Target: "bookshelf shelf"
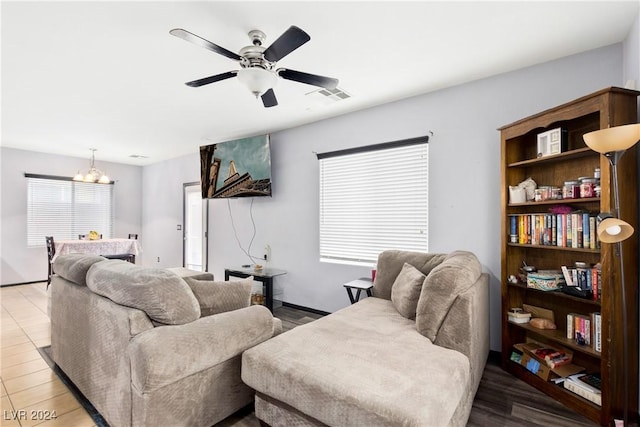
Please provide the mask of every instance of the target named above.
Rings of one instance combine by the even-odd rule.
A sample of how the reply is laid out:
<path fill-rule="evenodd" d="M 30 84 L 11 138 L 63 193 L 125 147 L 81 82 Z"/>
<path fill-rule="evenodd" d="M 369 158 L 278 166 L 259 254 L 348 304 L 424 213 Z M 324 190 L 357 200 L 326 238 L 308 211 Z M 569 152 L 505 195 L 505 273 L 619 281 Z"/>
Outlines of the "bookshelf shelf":
<path fill-rule="evenodd" d="M 515 162 L 508 165 L 509 168 L 516 167 L 526 167 L 531 165 L 564 161 L 568 159 L 573 159 L 580 158 L 593 155 L 593 151 L 587 147 L 573 150 L 554 155 L 536 158 Z"/>
<path fill-rule="evenodd" d="M 600 249 L 575 248 L 563 247 L 556 246 L 550 245 L 536 245 L 524 244 L 508 243 L 508 246 L 516 247 L 520 247 L 534 249 L 550 250 L 554 251 L 554 250 L 566 252 L 568 251 L 573 252 L 591 253 L 598 254 L 601 252 Z"/>
<path fill-rule="evenodd" d="M 515 203 L 509 203 L 508 206 L 511 207 L 526 207 L 546 205 L 568 205 L 590 203 L 599 203 L 601 198 L 579 198 L 577 199 L 563 199 L 547 200 L 535 202 Z"/>
<path fill-rule="evenodd" d="M 585 248 L 566 247 L 554 245 L 522 244 L 526 241 L 554 243 L 561 231 L 549 210 L 553 205 L 567 205 L 574 212 L 590 213 L 582 218 L 589 221 L 588 237 L 593 236 L 593 217 L 601 212 L 611 212 L 613 208 L 610 165 L 606 158 L 588 148 L 582 139 L 585 133 L 613 126 L 636 123 L 639 91 L 619 88 L 608 88 L 501 127 L 501 237 L 502 365 L 504 369 L 602 426 L 614 426 L 614 419 L 622 419 L 625 399 L 633 422 L 637 422 L 638 406 L 638 284 L 638 239 L 627 239 L 623 244 L 626 283 L 620 283 L 620 260 L 612 244 L 601 243 Z M 573 350 L 573 363 L 584 368 L 586 373 L 599 373 L 602 379 L 602 406 L 597 405 L 549 381 L 545 381 L 509 359 L 515 345 L 534 340 L 551 346 L 556 345 Z M 597 264 L 600 269 L 599 284 L 600 298 L 596 301 L 556 292 L 546 292 L 529 288 L 524 284 L 509 284 L 508 277 L 520 275 L 523 262 L 540 270 L 559 270 L 561 266 L 574 267 L 576 262 L 582 262 L 591 268 Z M 564 182 L 592 176 L 596 168 L 600 169 L 601 197 L 519 203 L 509 203 L 509 188 L 531 177 L 539 186 L 562 187 Z M 600 313 L 601 329 L 601 353 L 567 338 L 567 314 L 592 320 L 593 313 Z M 542 330 L 508 321 L 508 310 L 525 304 L 553 311 L 557 330 Z M 618 166 L 620 194 L 638 194 L 637 146 L 625 152 Z M 561 127 L 566 138 L 566 150 L 559 154 L 538 158 L 537 134 Z M 623 346 L 620 286 L 624 286 L 628 298 L 627 315 L 631 322 L 627 336 L 629 369 L 626 373 L 622 366 Z M 621 218 L 638 230 L 638 209 L 635 199 L 622 199 L 620 214 Z M 625 397 L 621 384 L 628 379 L 629 395 Z M 513 231 L 513 216 L 518 216 L 517 222 Z M 582 240 L 587 239 L 587 230 L 583 230 Z"/>
<path fill-rule="evenodd" d="M 521 328 L 527 331 L 527 335 L 537 336 L 537 338 L 559 344 L 576 352 L 580 352 L 595 358 L 601 358 L 601 353 L 594 351 L 591 346 L 583 345 L 578 345 L 575 340 L 566 338 L 565 331 L 555 330 L 544 330 L 535 328 L 527 324 L 521 324 L 508 321 L 509 325 L 516 328 Z"/>
<path fill-rule="evenodd" d="M 600 300 L 596 300 L 578 297 L 566 294 L 559 291 L 554 291 L 552 292 L 539 290 L 527 287 L 525 284 L 515 284 L 509 283 L 508 286 L 511 287 L 519 288 L 525 291 L 538 294 L 545 298 L 555 298 L 566 299 L 571 300 L 577 303 L 585 304 L 587 306 L 593 306 L 593 311 L 599 311 L 601 304 Z"/>
<path fill-rule="evenodd" d="M 601 407 L 567 390 L 561 385 L 557 385 L 551 382 L 543 380 L 528 371 L 522 366 L 509 360 L 506 370 L 513 375 L 535 387 L 564 404 L 575 411 L 581 413 L 591 419 L 599 418 L 601 413 Z"/>

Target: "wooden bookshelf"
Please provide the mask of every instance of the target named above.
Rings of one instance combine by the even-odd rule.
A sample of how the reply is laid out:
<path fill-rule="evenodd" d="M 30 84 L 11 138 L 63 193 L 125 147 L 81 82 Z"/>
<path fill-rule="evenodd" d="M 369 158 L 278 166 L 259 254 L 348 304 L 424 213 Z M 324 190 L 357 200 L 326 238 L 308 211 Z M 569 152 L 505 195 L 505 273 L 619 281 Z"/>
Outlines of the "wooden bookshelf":
<path fill-rule="evenodd" d="M 639 92 L 620 88 L 607 88 L 500 128 L 501 136 L 501 226 L 502 368 L 603 426 L 614 426 L 614 419 L 623 419 L 624 394 L 622 384 L 625 379 L 629 381 L 628 406 L 631 420 L 637 422 L 638 402 L 638 236 L 626 240 L 623 244 L 626 283 L 620 284 L 620 261 L 614 245 L 601 243 L 597 249 L 511 243 L 510 216 L 542 213 L 559 204 L 594 214 L 612 211 L 613 204 L 609 163 L 606 158 L 586 147 L 582 136 L 588 132 L 613 126 L 636 123 Z M 585 368 L 588 373 L 600 373 L 602 380 L 602 406 L 596 405 L 552 382 L 543 380 L 509 359 L 516 344 L 531 340 L 563 346 L 574 352 L 574 363 Z M 528 288 L 525 284 L 507 282 L 510 275 L 518 277 L 523 261 L 540 269 L 559 270 L 562 265 L 573 266 L 578 260 L 591 265 L 601 264 L 601 297 L 595 301 L 556 292 L 546 292 Z M 539 186 L 546 185 L 561 187 L 565 181 L 593 175 L 596 166 L 601 170 L 601 197 L 518 203 L 509 204 L 509 188 L 531 177 Z M 628 197 L 638 194 L 637 146 L 626 152 L 618 166 L 621 201 L 620 217 L 638 230 L 637 197 Z M 566 314 L 571 313 L 588 314 L 600 311 L 602 318 L 602 348 L 600 352 L 566 337 Z M 508 322 L 508 309 L 528 304 L 548 309 L 554 312 L 557 330 L 539 330 L 527 325 Z M 559 154 L 537 157 L 537 134 L 559 127 L 567 130 L 567 148 Z M 627 298 L 629 371 L 623 372 L 622 362 L 623 346 L 620 286 L 625 286 Z"/>

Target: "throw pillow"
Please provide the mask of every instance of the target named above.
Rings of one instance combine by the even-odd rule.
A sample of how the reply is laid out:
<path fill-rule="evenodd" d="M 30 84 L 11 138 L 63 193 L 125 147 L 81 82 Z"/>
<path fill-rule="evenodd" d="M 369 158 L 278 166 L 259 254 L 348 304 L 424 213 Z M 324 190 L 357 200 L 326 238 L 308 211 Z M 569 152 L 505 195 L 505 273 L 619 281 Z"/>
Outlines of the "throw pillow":
<path fill-rule="evenodd" d="M 164 324 L 176 325 L 189 323 L 200 318 L 200 309 L 199 304 L 189 287 L 182 278 L 173 273 L 163 269 L 151 268 L 144 268 L 131 263 L 119 260 L 108 260 L 94 264 L 87 273 L 87 286 L 95 293 L 103 296 L 121 305 L 138 309 L 143 311 L 154 321 Z"/>
<path fill-rule="evenodd" d="M 201 312 L 203 317 L 224 312 L 231 311 L 250 306 L 251 291 L 253 280 L 253 276 L 244 279 L 235 281 L 218 281 L 200 280 L 189 276 L 184 279 L 191 289 L 199 303 Z"/>
<path fill-rule="evenodd" d="M 433 342 L 443 322 L 456 298 L 470 288 L 478 279 L 482 271 L 481 265 L 473 253 L 464 251 L 454 251 L 446 256 L 443 262 L 430 272 L 424 282 L 418 302 L 416 318 L 416 325 L 418 332 L 427 337 Z"/>
<path fill-rule="evenodd" d="M 403 267 L 392 286 L 391 293 L 391 300 L 394 306 L 401 315 L 409 319 L 415 319 L 416 315 L 416 310 L 422 286 L 426 276 L 410 264 L 404 263 Z"/>
<path fill-rule="evenodd" d="M 373 296 L 389 300 L 391 297 L 391 289 L 405 262 L 410 264 L 422 273 L 428 275 L 430 271 L 442 262 L 446 255 L 442 254 L 423 253 L 414 251 L 386 250 L 379 254 L 377 262 L 377 270 L 375 279 L 373 285 Z"/>

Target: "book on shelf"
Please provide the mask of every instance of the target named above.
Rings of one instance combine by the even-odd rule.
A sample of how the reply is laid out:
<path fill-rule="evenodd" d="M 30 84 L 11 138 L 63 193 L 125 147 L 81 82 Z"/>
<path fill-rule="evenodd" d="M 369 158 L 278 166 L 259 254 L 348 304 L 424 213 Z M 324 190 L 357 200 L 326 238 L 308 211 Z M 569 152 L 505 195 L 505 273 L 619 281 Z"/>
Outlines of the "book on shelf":
<path fill-rule="evenodd" d="M 523 311 L 520 309 L 513 309 L 508 312 L 508 320 L 514 323 L 521 323 L 519 324 L 527 323 L 530 321 L 532 313 Z"/>
<path fill-rule="evenodd" d="M 546 381 L 555 380 L 562 378 L 585 371 L 583 367 L 572 364 L 573 353 L 569 350 L 558 346 L 551 346 L 533 341 L 513 345 L 515 350 L 512 354 L 512 360 L 524 367 L 532 373 Z M 522 353 L 518 361 L 513 359 L 515 352 Z M 562 357 L 563 361 L 559 361 Z"/>
<path fill-rule="evenodd" d="M 602 323 L 601 318 L 601 313 L 597 312 L 591 314 L 592 318 L 593 330 L 593 345 L 594 351 L 598 352 L 602 352 L 601 323 Z"/>
<path fill-rule="evenodd" d="M 576 212 L 559 214 L 551 213 L 516 214 L 509 215 L 509 241 L 512 243 L 534 245 L 566 247 L 567 248 L 598 249 L 600 245 L 596 231 L 596 214 L 588 212 L 577 211 Z"/>
<path fill-rule="evenodd" d="M 575 313 L 567 313 L 566 332 L 567 339 L 573 339 L 580 345 L 587 345 L 593 347 L 594 351 L 601 352 L 601 315 L 598 311 L 587 315 Z"/>
<path fill-rule="evenodd" d="M 509 313 L 508 319 L 510 322 L 515 323 L 522 324 L 529 323 L 530 319 L 531 319 L 529 315 L 529 317 L 517 317 L 511 316 Z"/>
<path fill-rule="evenodd" d="M 586 385 L 594 388 L 601 391 L 602 385 L 601 375 L 596 373 L 594 374 L 582 374 L 578 376 L 577 377 L 578 380 Z"/>
<path fill-rule="evenodd" d="M 572 362 L 572 358 L 565 354 L 563 353 L 551 358 L 548 358 L 546 362 L 549 367 L 553 369 L 563 365 L 565 365 Z"/>
<path fill-rule="evenodd" d="M 572 375 L 564 380 L 564 388 L 600 406 L 602 405 L 602 395 L 601 391 L 579 380 L 578 378 L 581 374 Z"/>
<path fill-rule="evenodd" d="M 561 266 L 561 270 L 567 286 L 569 287 L 573 287 L 582 291 L 589 291 L 584 293 L 594 301 L 598 301 L 601 296 L 601 275 L 600 264 L 595 264 L 597 265 L 586 268 L 569 268 L 566 266 Z"/>

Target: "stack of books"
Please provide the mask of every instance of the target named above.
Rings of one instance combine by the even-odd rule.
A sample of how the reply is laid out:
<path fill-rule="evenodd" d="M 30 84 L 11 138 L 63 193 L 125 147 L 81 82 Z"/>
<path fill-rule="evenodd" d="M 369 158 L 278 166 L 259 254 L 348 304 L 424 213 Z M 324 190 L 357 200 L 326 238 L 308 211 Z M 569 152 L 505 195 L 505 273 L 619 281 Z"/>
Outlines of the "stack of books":
<path fill-rule="evenodd" d="M 541 360 L 544 360 L 547 366 L 553 369 L 566 364 L 571 363 L 572 359 L 572 354 L 566 352 L 559 349 L 548 347 L 541 347 L 533 350 L 534 355 Z"/>
<path fill-rule="evenodd" d="M 508 319 L 510 322 L 517 323 L 527 323 L 530 321 L 531 317 L 531 313 L 522 311 L 513 311 L 513 310 L 508 313 Z"/>
<path fill-rule="evenodd" d="M 564 380 L 564 388 L 596 404 L 600 406 L 602 405 L 602 396 L 601 391 L 598 387 L 598 381 L 593 382 L 593 378 L 597 380 L 597 376 L 581 374 L 576 374 L 568 377 Z"/>

